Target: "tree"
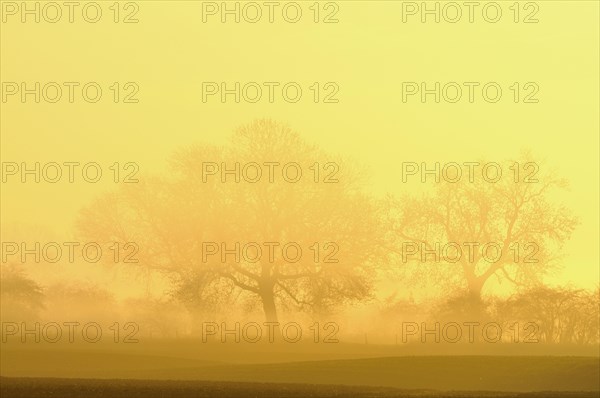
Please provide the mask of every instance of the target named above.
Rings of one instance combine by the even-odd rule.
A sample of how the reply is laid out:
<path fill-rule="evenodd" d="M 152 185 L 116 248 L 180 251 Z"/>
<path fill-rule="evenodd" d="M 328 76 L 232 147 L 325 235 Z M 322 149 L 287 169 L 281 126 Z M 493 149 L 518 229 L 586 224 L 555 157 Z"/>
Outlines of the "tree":
<path fill-rule="evenodd" d="M 27 276 L 22 269 L 15 265 L 5 264 L 1 268 L 0 277 L 1 315 L 4 320 L 18 320 L 22 321 L 36 318 L 44 307 L 44 296 L 43 289 L 34 281 Z"/>
<path fill-rule="evenodd" d="M 171 162 L 172 170 L 167 178 L 146 178 L 143 183 L 130 186 L 101 198 L 82 212 L 78 230 L 85 236 L 106 244 L 114 240 L 136 241 L 140 247 L 139 266 L 169 275 L 174 295 L 185 302 L 213 306 L 219 303 L 258 300 L 268 321 L 277 321 L 279 308 L 292 308 L 300 310 L 321 309 L 369 297 L 376 267 L 383 258 L 379 204 L 361 191 L 364 175 L 348 161 L 327 154 L 302 140 L 299 135 L 284 125 L 268 120 L 258 120 L 237 130 L 226 147 L 197 145 L 176 153 Z"/>
<path fill-rule="evenodd" d="M 94 283 L 81 280 L 76 281 L 64 281 L 51 284 L 45 288 L 45 293 L 47 308 L 48 310 L 45 315 L 51 319 L 69 321 L 76 320 L 80 322 L 97 322 L 109 325 L 121 319 L 116 319 L 116 315 L 119 311 L 117 303 L 112 293 Z"/>
<path fill-rule="evenodd" d="M 599 313 L 600 297 L 598 291 L 587 291 L 570 287 L 557 287 L 553 288 L 540 286 L 525 290 L 512 296 L 504 302 L 499 303 L 497 307 L 498 315 L 512 322 L 518 321 L 522 323 L 529 322 L 534 322 L 539 329 L 536 333 L 544 343 L 556 343 L 597 344 L 599 340 Z"/>
<path fill-rule="evenodd" d="M 409 266 L 416 275 L 434 275 L 436 281 L 465 287 L 472 302 L 479 302 L 485 284 L 493 277 L 521 286 L 537 284 L 547 272 L 558 265 L 561 246 L 570 236 L 578 222 L 565 207 L 551 203 L 548 198 L 552 190 L 566 188 L 566 181 L 558 178 L 552 173 L 539 172 L 537 163 L 531 161 L 527 156 L 518 162 L 505 162 L 501 167 L 503 174 L 499 180 L 481 171 L 481 167 L 468 175 L 464 175 L 454 183 L 456 174 L 440 180 L 432 190 L 419 197 L 407 195 L 399 200 L 391 198 L 389 218 L 391 235 L 391 249 Z"/>

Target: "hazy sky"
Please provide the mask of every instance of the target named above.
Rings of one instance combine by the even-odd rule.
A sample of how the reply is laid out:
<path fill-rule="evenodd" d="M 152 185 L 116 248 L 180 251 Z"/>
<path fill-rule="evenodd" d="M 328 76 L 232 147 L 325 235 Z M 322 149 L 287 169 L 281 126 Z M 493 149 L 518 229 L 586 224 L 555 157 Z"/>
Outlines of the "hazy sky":
<path fill-rule="evenodd" d="M 62 20 L 57 23 L 19 23 L 18 16 L 7 16 L 1 32 L 1 78 L 5 95 L 8 82 L 26 82 L 29 88 L 57 81 L 64 95 L 57 103 L 35 102 L 30 94 L 22 104 L 19 94 L 10 96 L 2 104 L 1 132 L 2 162 L 98 162 L 107 176 L 94 185 L 78 178 L 75 183 L 21 183 L 13 176 L 2 187 L 2 228 L 20 224 L 40 225 L 67 237 L 78 210 L 99 194 L 116 187 L 109 166 L 115 163 L 137 162 L 141 179 L 146 173 L 166 171 L 166 159 L 176 150 L 195 142 L 223 144 L 233 129 L 256 118 L 269 117 L 286 123 L 327 152 L 349 156 L 372 170 L 371 185 L 364 187 L 378 195 L 419 190 L 420 184 L 402 184 L 401 162 L 469 162 L 481 159 L 498 162 L 517 157 L 524 148 L 570 181 L 570 190 L 550 197 L 572 209 L 582 222 L 564 249 L 566 269 L 548 281 L 595 287 L 599 278 L 598 53 L 598 3 L 583 1 L 567 9 L 561 1 L 543 2 L 535 16 L 539 23 L 521 22 L 533 10 L 521 10 L 517 24 L 507 2 L 501 2 L 503 14 L 498 23 L 485 22 L 479 9 L 470 24 L 465 13 L 459 22 L 420 23 L 420 13 L 403 23 L 401 2 L 339 1 L 339 8 L 321 9 L 316 24 L 310 2 L 300 2 L 303 13 L 299 23 L 287 23 L 276 9 L 273 23 L 268 22 L 266 11 L 259 23 L 220 23 L 220 14 L 208 16 L 203 24 L 202 2 L 173 2 L 167 8 L 162 1 L 140 2 L 135 24 L 114 23 L 109 3 L 103 3 L 103 15 L 99 23 L 86 23 L 76 11 L 74 24 Z M 418 94 L 402 101 L 403 82 L 427 82 L 429 88 L 455 81 L 464 94 L 458 103 L 434 102 L 431 94 L 423 104 Z M 263 98 L 255 103 L 235 102 L 230 94 L 224 104 L 217 93 L 203 102 L 203 82 L 226 82 L 229 88 L 255 81 L 262 89 Z M 81 97 L 81 89 L 87 82 L 98 82 L 103 95 L 97 103 L 88 103 Z M 491 81 L 502 87 L 502 96 L 496 104 L 484 101 L 480 88 Z M 302 98 L 296 103 L 285 102 L 280 88 L 291 81 L 302 87 Z M 68 102 L 68 89 L 63 82 L 78 82 L 73 103 Z M 463 82 L 477 82 L 473 104 L 468 101 L 468 89 Z M 269 103 L 266 82 L 277 82 L 273 103 Z M 139 103 L 123 103 L 124 97 L 140 88 L 133 96 Z M 338 103 L 324 103 L 324 99 L 335 90 Z M 514 102 L 515 82 L 519 83 L 519 103 Z M 523 103 L 532 92 L 539 103 Z M 119 103 L 114 103 L 115 81 L 119 89 Z M 319 101 L 314 103 L 315 81 L 319 89 Z M 136 10 L 121 10 L 120 19 Z M 328 15 L 338 23 L 322 23 Z M 52 85 L 45 94 L 53 97 Z"/>

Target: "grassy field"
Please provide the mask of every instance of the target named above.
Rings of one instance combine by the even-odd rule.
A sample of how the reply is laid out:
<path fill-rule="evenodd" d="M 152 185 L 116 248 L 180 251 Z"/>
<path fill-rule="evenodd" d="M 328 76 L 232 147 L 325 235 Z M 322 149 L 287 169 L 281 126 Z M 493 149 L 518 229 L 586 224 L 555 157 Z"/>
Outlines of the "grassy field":
<path fill-rule="evenodd" d="M 201 398 L 205 397 L 234 398 L 262 397 L 267 398 L 315 398 L 338 397 L 342 398 L 413 397 L 430 398 L 450 397 L 541 398 L 569 398 L 599 397 L 598 392 L 557 392 L 547 391 L 537 392 L 503 393 L 484 391 L 454 392 L 445 392 L 421 390 L 404 390 L 376 387 L 328 385 L 295 384 L 253 383 L 187 381 L 123 380 L 21 378 L 0 378 L 0 395 L 4 398 L 18 398 L 22 397 L 33 398 L 51 397 L 72 398 L 76 397 L 87 398 L 105 397 L 116 398 L 178 398 L 188 397 Z"/>
<path fill-rule="evenodd" d="M 0 358 L 1 376 L 15 378 L 24 377 L 47 378 L 175 380 L 224 382 L 279 383 L 384 387 L 408 390 L 531 392 L 536 391 L 600 391 L 600 361 L 598 357 L 485 356 L 413 356 L 264 363 L 232 363 L 163 355 L 154 353 L 95 350 L 40 350 L 2 350 Z"/>
<path fill-rule="evenodd" d="M 590 396 L 600 397 L 600 359 L 597 355 L 534 355 L 547 347 L 535 346 L 525 355 L 510 351 L 509 345 L 503 355 L 458 355 L 451 353 L 431 355 L 415 355 L 392 346 L 337 344 L 326 345 L 302 344 L 199 344 L 192 341 L 153 341 L 139 344 L 32 344 L 5 343 L 0 346 L 0 375 L 2 379 L 2 396 L 109 396 L 161 396 L 166 397 L 189 396 L 275 397 L 282 396 L 296 397 L 461 396 L 482 396 L 482 391 L 495 391 L 491 396 L 581 397 Z M 431 391 L 467 391 L 458 395 L 436 395 Z"/>

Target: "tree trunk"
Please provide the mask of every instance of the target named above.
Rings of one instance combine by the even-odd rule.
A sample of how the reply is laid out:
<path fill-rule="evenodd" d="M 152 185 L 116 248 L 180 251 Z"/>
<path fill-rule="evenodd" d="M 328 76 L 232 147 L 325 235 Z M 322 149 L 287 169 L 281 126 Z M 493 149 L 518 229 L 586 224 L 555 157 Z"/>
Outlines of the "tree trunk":
<path fill-rule="evenodd" d="M 278 322 L 277 311 L 275 303 L 274 296 L 272 288 L 268 289 L 261 289 L 261 298 L 266 321 L 269 322 Z"/>
<path fill-rule="evenodd" d="M 262 301 L 265 317 L 267 322 L 277 322 L 277 311 L 275 303 L 274 289 L 275 281 L 272 277 L 272 264 L 261 264 L 261 277 L 259 281 L 259 293 Z"/>
<path fill-rule="evenodd" d="M 469 312 L 477 316 L 482 315 L 484 311 L 484 304 L 481 296 L 483 285 L 483 281 L 476 277 L 468 278 L 468 298 Z"/>
<path fill-rule="evenodd" d="M 485 280 L 482 279 L 475 274 L 475 266 L 465 260 L 461 262 L 463 273 L 467 283 L 468 289 L 467 293 L 469 306 L 475 308 L 480 307 L 482 303 L 481 298 L 481 294 L 482 290 Z"/>
<path fill-rule="evenodd" d="M 481 303 L 481 298 L 482 284 L 481 284 L 476 281 L 469 281 L 468 291 L 468 295 L 470 302 L 475 303 Z"/>

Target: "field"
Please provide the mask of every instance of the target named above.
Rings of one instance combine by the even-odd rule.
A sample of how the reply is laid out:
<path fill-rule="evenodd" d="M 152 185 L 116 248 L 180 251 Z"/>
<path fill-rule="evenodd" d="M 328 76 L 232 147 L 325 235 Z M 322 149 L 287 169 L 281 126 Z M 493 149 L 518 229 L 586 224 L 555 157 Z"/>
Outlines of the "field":
<path fill-rule="evenodd" d="M 238 362 L 232 362 L 229 355 L 220 349 L 220 360 L 206 351 L 202 357 L 191 351 L 161 350 L 155 346 L 151 352 L 132 346 L 130 350 L 87 349 L 54 345 L 26 349 L 22 346 L 4 347 L 1 357 L 1 393 L 2 398 L 15 397 L 229 397 L 505 397 L 600 397 L 600 359 L 590 356 L 425 356 L 388 356 L 347 359 L 282 361 L 283 354 L 289 358 L 289 352 L 262 355 L 263 362 L 251 363 L 250 358 L 262 358 L 255 353 L 236 346 Z"/>
<path fill-rule="evenodd" d="M 17 342 L 3 344 L 0 354 L 1 397 L 10 397 L 221 397 L 479 397 L 600 397 L 600 359 L 595 355 L 539 355 L 549 347 L 532 346 L 530 352 L 519 355 L 507 347 L 504 353 L 469 355 L 448 352 L 434 355 L 418 354 L 399 347 L 343 344 L 320 345 L 308 344 L 202 344 L 192 341 L 150 341 L 144 343 L 124 345 L 107 344 L 21 344 Z M 437 349 L 443 352 L 446 348 L 440 345 Z"/>
<path fill-rule="evenodd" d="M 505 393 L 482 391 L 458 392 L 444 392 L 420 390 L 402 390 L 398 389 L 356 386 L 293 384 L 216 382 L 190 381 L 109 380 L 87 379 L 6 378 L 0 378 L 0 395 L 5 398 L 20 397 L 39 398 L 52 396 L 66 398 L 79 397 L 92 398 L 99 397 L 122 398 L 175 398 L 192 397 L 196 398 L 213 397 L 225 397 L 304 398 L 312 397 L 316 398 L 337 397 L 343 398 L 412 397 L 430 398 L 452 397 L 537 398 L 571 398 L 598 397 L 598 392 L 537 392 Z"/>

